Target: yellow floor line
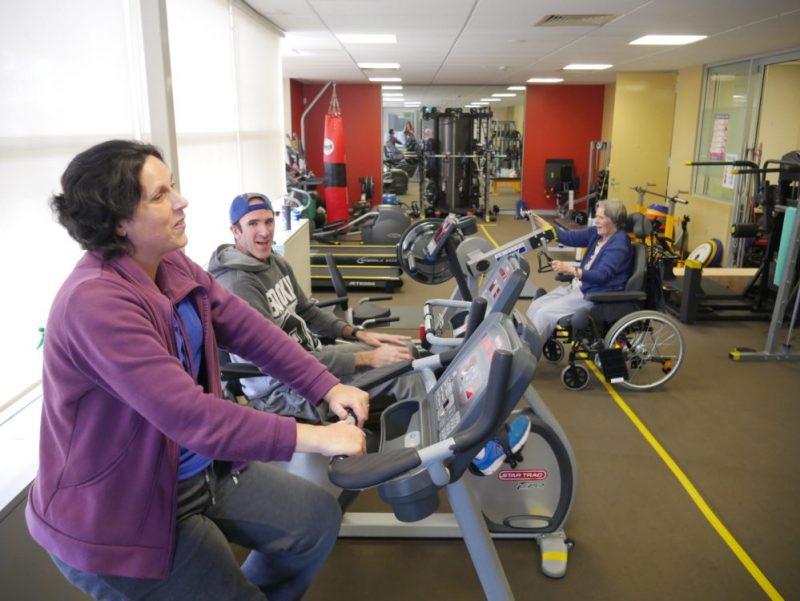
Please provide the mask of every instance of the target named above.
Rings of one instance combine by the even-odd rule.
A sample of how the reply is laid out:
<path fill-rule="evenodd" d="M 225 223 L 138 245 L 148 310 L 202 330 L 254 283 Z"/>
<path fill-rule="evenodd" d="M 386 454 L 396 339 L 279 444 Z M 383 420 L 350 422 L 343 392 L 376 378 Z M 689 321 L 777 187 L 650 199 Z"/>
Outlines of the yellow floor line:
<path fill-rule="evenodd" d="M 485 224 L 480 224 L 479 226 L 482 230 L 484 234 L 494 246 L 496 248 L 500 246 L 489 233 Z M 493 227 L 495 226 L 490 226 Z"/>
<path fill-rule="evenodd" d="M 783 598 L 711 509 L 685 474 L 644 424 L 610 384 L 606 381 L 592 361 L 586 361 L 587 366 L 604 386 L 610 395 L 664 462 L 686 491 L 708 521 L 771 600 L 776 601 L 783 601 Z"/>

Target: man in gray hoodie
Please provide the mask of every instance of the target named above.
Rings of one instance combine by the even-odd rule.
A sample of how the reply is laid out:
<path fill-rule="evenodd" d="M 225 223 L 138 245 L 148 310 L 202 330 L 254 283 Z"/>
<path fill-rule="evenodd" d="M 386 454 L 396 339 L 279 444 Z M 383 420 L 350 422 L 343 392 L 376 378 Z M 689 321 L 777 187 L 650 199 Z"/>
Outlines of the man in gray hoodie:
<path fill-rule="evenodd" d="M 362 371 L 413 359 L 407 345 L 411 337 L 372 332 L 355 328 L 329 311 L 321 309 L 302 292 L 288 260 L 272 253 L 275 218 L 270 200 L 264 194 L 246 193 L 234 198 L 230 207 L 230 228 L 236 244 L 223 244 L 213 252 L 208 269 L 223 286 L 243 299 L 295 339 L 344 383 Z M 319 419 L 315 409 L 301 396 L 274 378 L 261 377 L 242 380 L 243 391 L 254 408 L 314 420 Z M 410 374 L 370 392 L 372 397 L 389 396 L 391 401 L 425 395 L 424 387 L 416 375 Z M 319 337 L 341 338 L 352 342 L 323 346 Z"/>

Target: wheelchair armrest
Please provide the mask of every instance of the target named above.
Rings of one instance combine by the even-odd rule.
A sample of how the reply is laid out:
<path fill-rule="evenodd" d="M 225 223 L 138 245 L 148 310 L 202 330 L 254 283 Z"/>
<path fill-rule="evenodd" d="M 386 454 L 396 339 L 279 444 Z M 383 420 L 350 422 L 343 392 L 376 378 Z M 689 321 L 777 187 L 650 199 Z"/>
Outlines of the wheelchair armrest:
<path fill-rule="evenodd" d="M 598 303 L 615 303 L 641 301 L 645 301 L 647 298 L 647 294 L 642 291 L 613 291 L 609 292 L 592 292 L 585 295 L 585 299 L 597 304 Z"/>

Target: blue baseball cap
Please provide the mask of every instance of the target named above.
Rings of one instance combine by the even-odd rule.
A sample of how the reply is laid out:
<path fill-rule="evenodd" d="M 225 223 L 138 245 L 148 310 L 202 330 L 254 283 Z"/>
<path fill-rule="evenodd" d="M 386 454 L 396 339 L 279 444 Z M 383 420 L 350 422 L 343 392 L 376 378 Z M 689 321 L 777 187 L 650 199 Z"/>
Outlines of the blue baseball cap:
<path fill-rule="evenodd" d="M 232 202 L 230 208 L 230 220 L 231 224 L 236 224 L 244 216 L 250 212 L 258 210 L 265 209 L 274 212 L 271 202 L 265 195 L 258 193 L 244 193 L 235 197 Z M 262 202 L 250 204 L 253 199 L 261 200 Z"/>

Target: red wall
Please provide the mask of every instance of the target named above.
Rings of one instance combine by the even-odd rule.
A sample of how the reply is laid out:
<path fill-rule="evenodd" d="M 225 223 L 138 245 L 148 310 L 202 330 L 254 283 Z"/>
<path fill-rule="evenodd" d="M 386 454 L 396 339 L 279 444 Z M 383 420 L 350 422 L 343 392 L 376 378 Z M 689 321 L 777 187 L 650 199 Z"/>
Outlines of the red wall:
<path fill-rule="evenodd" d="M 380 203 L 382 186 L 382 136 L 381 132 L 382 114 L 381 88 L 379 84 L 337 84 L 336 91 L 344 122 L 347 182 L 349 202 L 351 206 L 360 199 L 361 190 L 358 178 L 370 176 L 374 179 L 373 205 Z M 334 86 L 330 86 L 305 118 L 306 149 L 306 159 L 309 169 L 320 178 L 324 176 L 323 152 L 324 118 L 328 110 Z M 290 89 L 291 121 L 293 129 L 300 138 L 300 117 L 325 84 L 304 84 L 292 80 Z"/>
<path fill-rule="evenodd" d="M 580 188 L 575 198 L 585 195 L 588 190 L 588 161 L 591 141 L 601 140 L 604 97 L 604 85 L 528 85 L 526 93 L 525 131 L 523 139 L 522 196 L 529 208 L 549 210 L 555 209 L 555 201 L 545 197 L 545 160 L 550 159 L 573 159 L 575 167 L 575 174 L 580 177 Z"/>
<path fill-rule="evenodd" d="M 290 120 L 292 129 L 292 133 L 296 133 L 299 139 L 301 130 L 300 124 L 301 122 L 301 117 L 306 105 L 304 102 L 304 85 L 293 78 L 290 82 Z M 309 102 L 314 98 L 313 97 L 307 100 Z"/>

